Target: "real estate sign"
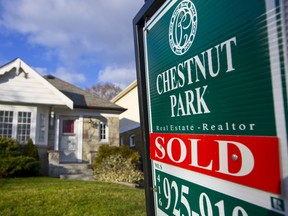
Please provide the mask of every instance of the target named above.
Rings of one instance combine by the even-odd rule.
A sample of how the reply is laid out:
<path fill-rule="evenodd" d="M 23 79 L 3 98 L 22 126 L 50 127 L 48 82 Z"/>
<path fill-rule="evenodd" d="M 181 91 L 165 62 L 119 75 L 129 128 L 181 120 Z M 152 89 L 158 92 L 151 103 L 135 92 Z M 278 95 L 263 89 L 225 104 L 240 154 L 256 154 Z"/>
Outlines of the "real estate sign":
<path fill-rule="evenodd" d="M 150 157 L 152 161 L 152 168 L 154 188 L 155 211 L 157 215 L 188 215 L 193 216 L 232 215 L 288 215 L 288 188 L 287 129 L 287 80 L 285 48 L 286 48 L 283 18 L 285 10 L 281 2 L 272 0 L 234 1 L 167 0 L 145 23 L 143 30 L 145 55 L 145 74 L 147 78 L 148 116 L 150 140 Z"/>

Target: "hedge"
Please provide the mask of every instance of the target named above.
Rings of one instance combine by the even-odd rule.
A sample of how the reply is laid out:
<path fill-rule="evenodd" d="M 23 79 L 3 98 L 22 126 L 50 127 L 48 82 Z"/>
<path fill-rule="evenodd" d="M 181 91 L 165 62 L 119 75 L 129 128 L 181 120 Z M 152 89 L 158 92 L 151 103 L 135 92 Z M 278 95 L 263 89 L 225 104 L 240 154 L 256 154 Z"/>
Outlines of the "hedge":
<path fill-rule="evenodd" d="M 143 174 L 141 168 L 140 155 L 135 151 L 131 149 L 127 146 L 119 146 L 121 147 L 104 145 L 99 147 L 99 150 L 93 162 L 94 175 L 95 179 L 100 181 L 115 182 L 122 182 L 137 183 L 143 180 Z"/>
<path fill-rule="evenodd" d="M 38 149 L 29 138 L 24 146 L 19 145 L 18 141 L 10 138 L 6 138 L 0 137 L 0 178 L 9 177 L 22 177 L 35 176 L 39 174 L 40 166 L 38 153 Z"/>

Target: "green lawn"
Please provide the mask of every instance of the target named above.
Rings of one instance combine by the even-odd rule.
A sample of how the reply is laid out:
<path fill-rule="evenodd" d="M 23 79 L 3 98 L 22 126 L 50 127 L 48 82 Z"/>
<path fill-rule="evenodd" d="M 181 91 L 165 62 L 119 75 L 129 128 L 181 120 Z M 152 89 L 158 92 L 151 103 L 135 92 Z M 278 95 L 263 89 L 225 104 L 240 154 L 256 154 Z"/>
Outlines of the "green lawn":
<path fill-rule="evenodd" d="M 120 216 L 137 216 L 146 215 L 145 210 L 145 205 L 144 190 L 122 185 L 98 182 L 76 181 L 62 180 L 54 178 L 42 177 L 38 177 L 35 178 L 0 179 L 0 215 L 11 216 L 52 216 L 56 215 L 63 216 L 92 216 L 96 215 L 113 216 L 111 215 Z"/>

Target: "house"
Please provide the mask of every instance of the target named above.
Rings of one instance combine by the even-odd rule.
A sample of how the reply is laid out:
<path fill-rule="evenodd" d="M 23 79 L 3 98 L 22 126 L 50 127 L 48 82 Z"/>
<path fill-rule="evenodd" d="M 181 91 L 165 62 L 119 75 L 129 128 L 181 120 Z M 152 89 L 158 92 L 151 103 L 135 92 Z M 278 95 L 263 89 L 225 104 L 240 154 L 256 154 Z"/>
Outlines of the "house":
<path fill-rule="evenodd" d="M 119 115 L 120 122 L 119 126 L 120 138 L 120 144 L 128 145 L 138 151 L 142 155 L 143 146 L 142 143 L 142 137 L 140 125 L 139 106 L 138 96 L 137 81 L 134 81 L 110 101 L 116 104 L 127 109 Z"/>
<path fill-rule="evenodd" d="M 95 95 L 81 89 L 73 85 L 51 75 L 42 76 L 19 58 L 18 58 L 0 67 L 0 136 L 7 137 L 11 137 L 18 140 L 22 144 L 30 137 L 34 143 L 38 147 L 42 173 L 52 176 L 58 176 L 70 170 L 64 165 L 75 164 L 90 164 L 97 151 L 99 146 L 104 144 L 113 145 L 119 145 L 119 116 L 125 109 L 109 101 L 101 99 Z"/>

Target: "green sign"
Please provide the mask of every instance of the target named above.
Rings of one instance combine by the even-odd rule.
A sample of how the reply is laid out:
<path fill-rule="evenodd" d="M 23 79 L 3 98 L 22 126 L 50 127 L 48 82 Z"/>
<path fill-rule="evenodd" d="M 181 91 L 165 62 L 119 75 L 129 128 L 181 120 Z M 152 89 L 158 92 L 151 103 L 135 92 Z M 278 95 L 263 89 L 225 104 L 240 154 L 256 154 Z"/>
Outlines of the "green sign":
<path fill-rule="evenodd" d="M 147 75 L 149 79 L 149 89 L 152 125 L 151 131 L 162 133 L 214 134 L 276 136 L 276 132 L 271 76 L 271 64 L 267 23 L 266 6 L 265 2 L 261 0 L 245 1 L 240 0 L 230 1 L 213 1 L 186 0 L 182 1 L 167 1 L 165 5 L 147 25 L 146 30 Z"/>
<path fill-rule="evenodd" d="M 238 216 L 259 215 L 280 216 L 284 215 L 247 202 L 209 189 L 162 172 L 157 170 L 156 173 L 157 204 L 160 210 L 168 215 L 177 215 L 198 216 L 203 215 L 210 216 L 214 215 L 215 216 Z"/>
<path fill-rule="evenodd" d="M 150 157 L 152 161 L 153 182 L 157 191 L 154 195 L 157 215 L 188 215 L 192 216 L 213 215 L 243 216 L 250 215 L 280 215 L 287 213 L 287 194 L 287 185 L 288 171 L 285 167 L 288 162 L 287 149 L 287 99 L 285 59 L 282 35 L 283 33 L 281 15 L 283 7 L 278 0 L 228 1 L 168 0 L 150 17 L 145 16 L 145 25 L 143 31 L 145 62 L 145 75 L 147 92 L 150 150 Z M 258 187 L 259 179 L 268 179 L 270 175 L 276 177 L 273 182 L 269 180 Z M 203 186 L 195 183 L 197 177 L 205 179 Z M 231 190 L 228 192 L 222 188 L 213 187 L 219 183 Z M 247 193 L 244 197 L 238 192 L 245 189 Z M 267 158 L 276 163 L 272 167 Z M 206 182 L 214 182 L 206 187 Z"/>

